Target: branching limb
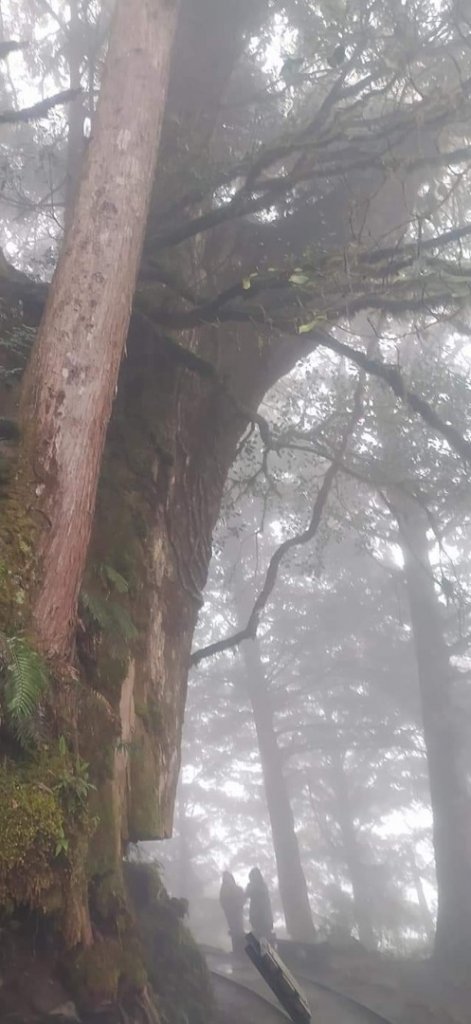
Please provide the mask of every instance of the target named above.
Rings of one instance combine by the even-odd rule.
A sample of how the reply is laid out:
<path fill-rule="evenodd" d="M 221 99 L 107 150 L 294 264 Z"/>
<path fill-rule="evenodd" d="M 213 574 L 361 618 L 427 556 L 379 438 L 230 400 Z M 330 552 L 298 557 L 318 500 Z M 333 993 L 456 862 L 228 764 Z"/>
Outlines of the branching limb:
<path fill-rule="evenodd" d="M 197 664 L 202 660 L 239 645 L 245 639 L 255 639 L 261 614 L 274 588 L 277 578 L 279 567 L 286 553 L 294 547 L 306 544 L 313 539 L 319 527 L 332 485 L 340 466 L 340 462 L 344 455 L 353 429 L 361 414 L 364 379 L 362 374 L 354 392 L 353 408 L 339 447 L 339 451 L 332 461 L 326 473 L 314 503 L 309 524 L 305 530 L 284 541 L 274 553 L 269 563 L 263 586 L 255 601 L 245 629 L 240 630 L 231 636 L 195 651 L 190 660 L 191 665 Z M 264 419 L 260 416 L 259 425 L 264 431 L 269 429 Z"/>
<path fill-rule="evenodd" d="M 215 642 L 197 650 L 191 655 L 190 664 L 194 665 L 216 654 L 238 646 L 243 640 L 256 638 L 261 613 L 274 589 L 280 564 L 288 551 L 293 547 L 303 545 L 313 539 L 320 524 L 323 512 L 338 468 L 336 463 L 332 463 L 327 470 L 313 507 L 310 523 L 306 529 L 283 542 L 274 553 L 270 561 L 262 588 L 255 601 L 246 627 L 231 636 Z"/>
<path fill-rule="evenodd" d="M 0 112 L 0 124 L 10 124 L 21 123 L 39 119 L 46 116 L 50 110 L 59 105 L 67 103 L 76 98 L 80 91 L 70 89 L 62 91 L 35 104 L 31 107 L 15 110 Z"/>
<path fill-rule="evenodd" d="M 450 447 L 460 455 L 467 463 L 471 462 L 471 443 L 464 438 L 452 424 L 443 420 L 427 401 L 409 388 L 406 383 L 399 367 L 372 358 L 360 350 L 354 349 L 323 331 L 317 331 L 321 346 L 325 347 L 348 359 L 367 373 L 384 381 L 398 398 L 404 402 L 413 412 L 421 416 L 425 423 L 446 440 Z"/>
<path fill-rule="evenodd" d="M 25 49 L 29 46 L 29 42 L 23 41 L 6 40 L 4 41 L 0 41 L 0 60 L 6 59 L 8 55 L 12 52 L 21 50 Z"/>

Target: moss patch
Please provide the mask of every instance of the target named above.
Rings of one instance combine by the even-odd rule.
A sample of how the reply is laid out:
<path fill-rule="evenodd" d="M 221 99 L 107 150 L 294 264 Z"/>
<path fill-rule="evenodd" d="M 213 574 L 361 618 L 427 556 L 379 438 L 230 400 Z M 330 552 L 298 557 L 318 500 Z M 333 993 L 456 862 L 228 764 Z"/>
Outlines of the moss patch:
<path fill-rule="evenodd" d="M 34 756 L 20 763 L 6 758 L 0 766 L 0 905 L 22 906 L 48 913 L 66 913 L 72 896 L 85 887 L 84 870 L 89 840 L 96 823 L 88 808 L 89 781 L 87 764 L 71 754 L 65 742 L 41 746 Z"/>
<path fill-rule="evenodd" d="M 54 869 L 55 858 L 64 836 L 64 817 L 59 798 L 40 778 L 35 779 L 33 771 L 24 771 L 4 762 L 0 769 L 0 903 L 26 904 L 37 909 L 48 909 L 54 892 L 57 888 L 57 875 Z"/>
<path fill-rule="evenodd" d="M 131 784 L 131 798 L 129 812 L 129 833 L 131 841 L 156 839 L 161 838 L 161 824 L 158 803 L 158 794 L 156 785 L 157 775 L 152 744 L 150 737 L 141 726 L 136 732 L 137 734 L 130 756 Z"/>
<path fill-rule="evenodd" d="M 118 867 L 118 848 L 116 828 L 117 828 L 112 783 L 108 781 L 98 789 L 91 797 L 90 807 L 91 813 L 97 818 L 97 826 L 90 842 L 88 858 L 88 877 L 92 879 L 104 877 L 114 873 Z"/>
<path fill-rule="evenodd" d="M 147 983 L 148 977 L 144 962 L 144 954 L 136 936 L 131 934 L 126 941 L 108 937 L 96 941 L 94 945 L 71 956 L 65 966 L 65 971 L 70 989 L 80 1008 L 86 1011 L 108 1004 L 116 1004 L 128 995 L 142 991 Z"/>
<path fill-rule="evenodd" d="M 213 1011 L 213 1000 L 208 968 L 189 930 L 182 919 L 182 901 L 169 899 L 155 866 L 136 863 L 132 863 L 125 866 L 125 878 L 136 913 L 145 952 L 147 970 L 165 1019 L 175 1024 L 209 1024 Z"/>

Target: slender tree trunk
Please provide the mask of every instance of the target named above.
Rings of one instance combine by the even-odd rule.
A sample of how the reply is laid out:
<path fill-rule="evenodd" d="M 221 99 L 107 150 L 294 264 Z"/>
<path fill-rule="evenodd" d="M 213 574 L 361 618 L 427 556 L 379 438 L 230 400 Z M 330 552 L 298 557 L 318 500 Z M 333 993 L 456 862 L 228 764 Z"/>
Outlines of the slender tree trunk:
<path fill-rule="evenodd" d="M 427 752 L 433 820 L 433 832 L 438 893 L 436 951 L 440 956 L 470 960 L 471 956 L 471 806 L 461 755 L 457 708 L 454 704 L 452 674 L 444 632 L 443 612 L 435 587 L 430 561 L 427 533 L 428 524 L 424 514 L 415 501 L 398 492 L 393 498 L 395 512 L 398 522 L 403 553 L 421 695 L 424 736 Z"/>
<path fill-rule="evenodd" d="M 32 606 L 33 627 L 40 645 L 49 654 L 67 660 L 72 648 L 78 595 L 91 531 L 101 457 L 129 321 L 155 169 L 157 149 L 165 104 L 170 55 L 177 15 L 177 0 L 118 0 L 94 130 L 68 231 L 24 383 L 22 402 L 24 432 L 23 471 L 37 523 L 35 553 L 40 566 Z"/>
<path fill-rule="evenodd" d="M 424 890 L 421 873 L 416 860 L 414 848 L 412 847 L 410 851 L 409 860 L 413 884 L 415 888 L 422 918 L 424 929 L 426 933 L 428 941 L 432 944 L 435 934 L 435 923 Z"/>
<path fill-rule="evenodd" d="M 69 229 L 73 215 L 73 209 L 76 193 L 80 179 L 85 146 L 85 141 L 83 132 L 84 120 L 84 111 L 83 98 L 80 92 L 81 84 L 81 63 L 84 58 L 83 47 L 83 26 L 79 16 L 78 0 L 69 0 L 69 5 L 70 16 L 68 25 L 67 44 L 66 48 L 69 70 L 69 87 L 73 90 L 78 90 L 78 94 L 68 107 L 68 129 L 65 192 L 65 215 L 64 219 L 65 229 Z"/>
<path fill-rule="evenodd" d="M 307 888 L 289 795 L 283 772 L 282 756 L 278 744 L 273 721 L 273 712 L 257 641 L 247 641 L 241 647 L 247 671 L 246 684 L 252 706 L 262 767 L 266 800 L 270 819 L 278 876 L 280 894 L 288 933 L 293 940 L 309 942 L 314 941 L 315 935 Z"/>
<path fill-rule="evenodd" d="M 377 949 L 377 940 L 371 922 L 364 870 L 354 824 L 347 778 L 341 753 L 332 754 L 332 780 L 337 806 L 337 816 L 342 838 L 345 859 L 353 891 L 354 912 L 360 941 L 368 949 Z"/>
<path fill-rule="evenodd" d="M 190 822 L 187 813 L 187 803 L 184 786 L 180 786 L 177 807 L 178 847 L 178 889 L 176 895 L 188 899 L 190 903 L 198 887 L 197 880 L 193 866 Z"/>

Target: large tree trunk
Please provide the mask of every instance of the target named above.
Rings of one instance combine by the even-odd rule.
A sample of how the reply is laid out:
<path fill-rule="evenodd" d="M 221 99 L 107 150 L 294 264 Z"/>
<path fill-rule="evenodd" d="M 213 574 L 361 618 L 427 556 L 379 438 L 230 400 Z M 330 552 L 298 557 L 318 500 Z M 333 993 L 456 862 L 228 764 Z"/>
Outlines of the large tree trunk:
<path fill-rule="evenodd" d="M 360 941 L 368 949 L 375 949 L 378 945 L 372 925 L 369 905 L 365 867 L 362 863 L 360 850 L 354 824 L 347 778 L 343 761 L 343 757 L 340 753 L 332 754 L 332 783 L 335 796 L 337 817 L 342 839 L 345 861 L 352 886 L 353 893 L 354 913 Z"/>
<path fill-rule="evenodd" d="M 288 933 L 293 940 L 311 942 L 315 940 L 315 930 L 312 918 L 305 876 L 303 870 L 292 808 L 283 770 L 283 759 L 278 744 L 273 721 L 273 711 L 257 641 L 247 641 L 241 646 L 247 672 L 245 683 L 252 706 L 262 766 L 265 794 L 270 821 L 277 868 L 280 895 Z"/>
<path fill-rule="evenodd" d="M 414 500 L 400 492 L 393 494 L 393 506 L 398 522 L 403 553 L 421 695 L 424 736 L 427 752 L 433 820 L 433 833 L 438 893 L 436 948 L 437 954 L 448 958 L 469 960 L 471 956 L 471 803 L 467 787 L 459 733 L 459 710 L 454 702 L 452 673 L 444 631 L 443 610 L 435 587 L 427 537 L 428 522 L 424 513 Z"/>
<path fill-rule="evenodd" d="M 34 504 L 36 581 L 32 601 L 33 628 L 39 643 L 48 654 L 67 660 L 73 643 L 77 603 L 91 531 L 100 463 L 129 322 L 155 168 L 157 149 L 164 111 L 172 41 L 177 19 L 177 0 L 118 0 L 94 130 L 69 227 L 25 379 L 22 400 L 24 439 L 20 470 L 29 508 Z"/>

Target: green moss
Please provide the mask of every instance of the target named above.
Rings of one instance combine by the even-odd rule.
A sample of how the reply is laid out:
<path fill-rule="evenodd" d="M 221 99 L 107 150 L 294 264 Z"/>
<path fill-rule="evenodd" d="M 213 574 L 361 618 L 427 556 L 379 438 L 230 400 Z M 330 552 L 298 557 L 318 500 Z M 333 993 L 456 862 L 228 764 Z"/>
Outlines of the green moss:
<path fill-rule="evenodd" d="M 115 808 L 112 783 L 108 782 L 101 786 L 92 794 L 90 802 L 90 810 L 97 820 L 97 825 L 89 844 L 87 873 L 90 879 L 104 877 L 115 874 L 119 867 L 119 849 Z"/>
<path fill-rule="evenodd" d="M 81 950 L 70 962 L 68 971 L 69 981 L 73 992 L 82 1005 L 93 1006 L 108 1002 L 112 1003 L 117 999 L 121 967 L 121 948 L 117 940 L 111 939 L 107 939 L 95 943 L 92 947 Z"/>
<path fill-rule="evenodd" d="M 34 778 L 34 772 L 25 772 L 5 762 L 0 769 L 0 900 L 2 904 L 12 901 L 16 905 L 25 904 L 38 909 L 46 909 L 52 904 L 57 905 L 57 863 L 54 871 L 56 852 L 64 835 L 64 814 L 57 794 L 39 778 Z"/>
<path fill-rule="evenodd" d="M 162 713 L 158 702 L 154 696 L 150 694 L 145 704 L 136 703 L 135 710 L 136 714 L 144 723 L 150 732 L 158 736 L 161 731 L 163 726 Z"/>
<path fill-rule="evenodd" d="M 126 912 L 125 896 L 123 880 L 120 872 L 116 871 L 112 871 L 96 879 L 93 897 L 93 908 L 95 916 L 98 915 L 103 922 L 108 923 L 113 922 L 119 924 L 121 918 Z"/>
<path fill-rule="evenodd" d="M 67 909 L 76 905 L 86 886 L 84 871 L 89 841 L 96 824 L 89 808 L 88 767 L 67 749 L 65 741 L 55 745 L 42 744 L 33 757 L 18 763 L 5 758 L 0 768 L 0 905 L 5 906 L 10 902 L 58 916 L 66 930 L 71 927 Z"/>
<path fill-rule="evenodd" d="M 148 972 L 145 965 L 145 956 L 142 946 L 136 937 L 126 938 L 122 952 L 121 967 L 122 965 L 122 981 L 126 989 L 133 991 L 141 991 L 147 983 L 148 979 Z"/>
<path fill-rule="evenodd" d="M 161 838 L 161 828 L 156 781 L 156 770 L 150 737 L 143 731 L 137 738 L 135 744 L 132 748 L 130 754 L 131 784 L 131 801 L 129 811 L 129 832 L 131 840 L 148 840 Z"/>
<path fill-rule="evenodd" d="M 69 957 L 65 965 L 65 971 L 71 991 L 81 1009 L 92 1009 L 108 1003 L 112 1004 L 117 1001 L 119 992 L 120 997 L 143 990 L 149 978 L 144 964 L 144 955 L 137 936 L 131 933 L 124 942 L 110 937 L 103 938 L 87 949 L 83 949 Z"/>
<path fill-rule="evenodd" d="M 100 647 L 97 658 L 97 678 L 100 691 L 106 695 L 113 702 L 119 701 L 122 684 L 126 676 L 130 657 L 123 654 L 119 655 L 113 650 L 109 651 L 109 646 L 105 641 Z"/>
<path fill-rule="evenodd" d="M 146 955 L 146 965 L 151 983 L 157 994 L 164 1017 L 178 1024 L 209 1024 L 213 1008 L 213 1002 L 209 972 L 205 961 L 190 932 L 181 919 L 180 901 L 169 899 L 156 868 L 151 865 L 131 863 L 125 866 L 125 876 L 131 899 L 134 905 Z"/>
<path fill-rule="evenodd" d="M 2 572 L 0 580 L 0 628 L 7 632 L 19 632 L 28 624 L 28 594 L 34 581 L 35 569 L 34 542 L 34 526 L 29 515 L 24 511 L 30 504 L 24 497 L 13 494 L 1 499 L 0 552 L 0 559 L 2 566 Z"/>

